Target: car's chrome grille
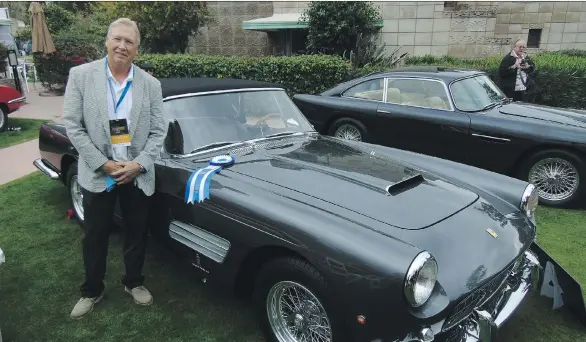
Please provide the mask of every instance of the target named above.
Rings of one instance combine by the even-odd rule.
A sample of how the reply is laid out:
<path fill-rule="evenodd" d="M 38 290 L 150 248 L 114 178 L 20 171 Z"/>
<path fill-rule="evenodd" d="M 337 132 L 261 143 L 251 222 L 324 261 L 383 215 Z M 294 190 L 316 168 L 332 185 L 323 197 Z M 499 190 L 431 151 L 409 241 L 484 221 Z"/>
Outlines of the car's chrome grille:
<path fill-rule="evenodd" d="M 468 317 L 473 311 L 476 308 L 494 294 L 509 275 L 515 264 L 512 264 L 506 268 L 483 285 L 475 290 L 455 306 L 451 314 L 444 323 L 442 331 L 448 330 L 456 325 L 460 322 Z"/>
<path fill-rule="evenodd" d="M 456 328 L 449 330 L 444 336 L 443 342 L 460 342 L 464 340 L 465 332 L 465 330 L 461 328 Z"/>

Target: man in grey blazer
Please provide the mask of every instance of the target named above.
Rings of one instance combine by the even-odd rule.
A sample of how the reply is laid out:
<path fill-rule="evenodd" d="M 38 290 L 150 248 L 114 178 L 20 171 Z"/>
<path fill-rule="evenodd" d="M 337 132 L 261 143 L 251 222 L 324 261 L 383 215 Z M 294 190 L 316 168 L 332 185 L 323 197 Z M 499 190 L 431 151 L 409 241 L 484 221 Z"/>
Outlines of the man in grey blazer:
<path fill-rule="evenodd" d="M 83 192 L 83 202 L 86 230 L 83 242 L 83 255 L 86 279 L 80 287 L 81 297 L 72 310 L 70 317 L 77 320 L 90 312 L 103 295 L 110 226 L 116 201 L 118 198 L 125 223 L 124 242 L 125 273 L 121 283 L 138 304 L 149 305 L 153 300 L 152 295 L 143 285 L 144 278 L 142 272 L 145 256 L 148 206 L 155 187 L 154 161 L 158 156 L 164 140 L 165 132 L 162 104 L 162 92 L 160 82 L 133 64 L 140 42 L 140 35 L 136 23 L 126 18 L 121 18 L 110 24 L 106 39 L 107 57 L 71 69 L 65 93 L 64 108 L 64 120 L 67 134 L 73 145 L 79 153 L 78 170 L 78 180 Z"/>

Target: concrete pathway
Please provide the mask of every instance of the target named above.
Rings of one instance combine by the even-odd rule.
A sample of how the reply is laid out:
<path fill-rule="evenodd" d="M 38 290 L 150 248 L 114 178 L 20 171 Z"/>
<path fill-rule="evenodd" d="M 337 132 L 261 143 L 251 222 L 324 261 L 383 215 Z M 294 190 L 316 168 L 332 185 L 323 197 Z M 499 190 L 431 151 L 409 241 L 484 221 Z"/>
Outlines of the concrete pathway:
<path fill-rule="evenodd" d="M 39 93 L 45 91 L 43 87 L 40 84 L 36 85 L 29 83 L 30 92 L 25 92 L 26 100 L 26 104 L 17 111 L 9 115 L 9 117 L 20 118 L 38 119 L 60 121 L 63 111 L 63 104 L 64 96 L 40 96 Z"/>
<path fill-rule="evenodd" d="M 40 157 L 38 146 L 38 138 L 30 141 L 1 149 L 0 151 L 0 185 L 7 183 L 37 171 L 36 167 L 32 164 L 34 160 Z M 26 104 L 17 111 L 9 115 L 9 118 L 21 118 L 38 119 L 58 121 L 62 118 L 63 104 L 63 96 L 40 96 L 39 92 L 44 90 L 40 84 L 34 85 L 29 83 L 30 92 L 24 92 L 27 99 Z"/>
<path fill-rule="evenodd" d="M 38 146 L 38 139 L 33 140 L 6 148 L 0 149 L 0 159 L 2 167 L 0 167 L 0 185 L 7 183 L 27 175 L 37 170 L 37 169 L 32 162 L 40 156 Z"/>

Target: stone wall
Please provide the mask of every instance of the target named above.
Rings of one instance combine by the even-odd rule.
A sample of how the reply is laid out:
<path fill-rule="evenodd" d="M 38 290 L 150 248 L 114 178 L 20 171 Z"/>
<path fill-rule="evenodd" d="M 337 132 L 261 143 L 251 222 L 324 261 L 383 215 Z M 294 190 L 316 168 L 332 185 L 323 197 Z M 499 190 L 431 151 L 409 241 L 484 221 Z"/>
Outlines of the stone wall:
<path fill-rule="evenodd" d="M 206 26 L 201 28 L 197 34 L 190 41 L 188 53 L 197 54 L 222 55 L 241 55 L 258 56 L 271 54 L 272 48 L 266 33 L 246 30 L 242 30 L 242 21 L 271 16 L 273 13 L 273 6 L 272 2 L 260 1 L 209 1 L 207 3 L 213 22 Z"/>
<path fill-rule="evenodd" d="M 530 29 L 542 29 L 539 49 L 528 49 L 531 54 L 540 50 L 579 49 L 586 49 L 586 1 L 548 2 L 452 2 L 434 1 L 404 2 L 384 1 L 374 3 L 381 11 L 384 25 L 381 30 L 381 41 L 387 44 L 389 51 L 401 46 L 400 52 L 406 52 L 412 55 L 421 55 L 430 54 L 439 56 L 448 54 L 457 57 L 480 57 L 506 54 L 511 48 L 516 39 L 526 39 Z M 293 1 L 273 1 L 274 13 L 302 13 L 309 2 Z"/>

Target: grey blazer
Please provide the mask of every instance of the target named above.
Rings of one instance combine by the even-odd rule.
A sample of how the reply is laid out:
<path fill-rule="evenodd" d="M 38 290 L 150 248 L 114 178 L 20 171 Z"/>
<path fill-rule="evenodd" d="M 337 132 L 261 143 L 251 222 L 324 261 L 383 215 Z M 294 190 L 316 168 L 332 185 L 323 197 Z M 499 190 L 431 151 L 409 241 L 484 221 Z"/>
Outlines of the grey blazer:
<path fill-rule="evenodd" d="M 64 112 L 63 117 L 67 135 L 79 154 L 78 171 L 78 182 L 85 189 L 92 192 L 103 192 L 106 188 L 106 180 L 107 174 L 101 170 L 101 166 L 112 157 L 107 101 L 107 82 L 105 64 L 105 58 L 71 68 L 64 96 Z M 129 149 L 129 158 L 143 166 L 147 171 L 138 175 L 135 184 L 148 196 L 153 195 L 155 187 L 154 162 L 159 155 L 165 136 L 165 125 L 163 115 L 162 89 L 159 81 L 135 65 L 135 73 L 132 85 L 132 96 L 133 104 L 130 116 L 131 123 L 130 127 L 131 145 Z"/>

